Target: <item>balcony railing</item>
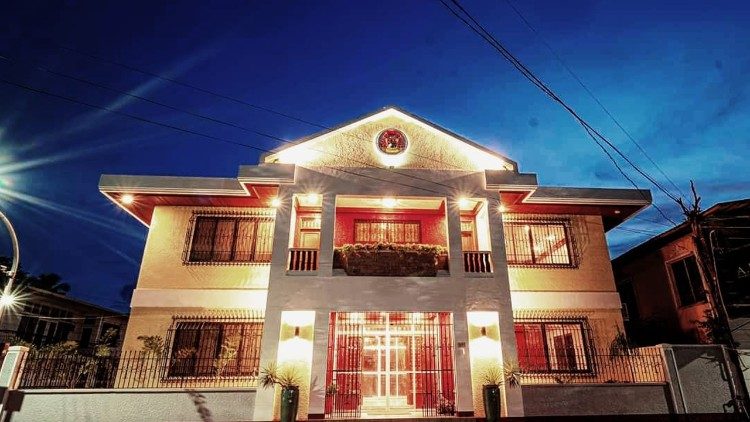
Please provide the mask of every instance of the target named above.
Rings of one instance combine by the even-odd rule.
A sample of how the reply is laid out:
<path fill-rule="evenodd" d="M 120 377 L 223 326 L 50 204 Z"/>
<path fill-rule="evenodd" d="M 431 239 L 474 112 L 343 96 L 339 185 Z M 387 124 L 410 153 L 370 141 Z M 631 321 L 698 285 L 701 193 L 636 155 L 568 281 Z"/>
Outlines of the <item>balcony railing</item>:
<path fill-rule="evenodd" d="M 491 258 L 491 251 L 464 251 L 463 253 L 464 271 L 468 273 L 492 273 Z"/>
<path fill-rule="evenodd" d="M 290 248 L 290 253 L 288 271 L 316 271 L 318 268 L 318 249 L 302 248 Z"/>

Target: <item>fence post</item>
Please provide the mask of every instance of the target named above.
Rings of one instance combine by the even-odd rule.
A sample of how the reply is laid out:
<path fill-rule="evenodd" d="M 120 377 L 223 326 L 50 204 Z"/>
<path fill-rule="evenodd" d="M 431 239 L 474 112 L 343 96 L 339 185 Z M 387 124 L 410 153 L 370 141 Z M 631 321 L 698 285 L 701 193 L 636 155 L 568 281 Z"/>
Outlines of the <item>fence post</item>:
<path fill-rule="evenodd" d="M 0 404 L 0 414 L 4 414 L 10 390 L 16 390 L 19 386 L 24 366 L 29 349 L 28 347 L 20 346 L 11 346 L 8 350 L 3 361 L 0 371 L 0 393 L 2 396 L 2 401 Z"/>
<path fill-rule="evenodd" d="M 689 413 L 682 388 L 682 384 L 680 378 L 679 369 L 676 362 L 674 350 L 672 344 L 660 344 L 661 354 L 665 372 L 665 376 L 671 395 L 674 413 L 679 414 Z"/>

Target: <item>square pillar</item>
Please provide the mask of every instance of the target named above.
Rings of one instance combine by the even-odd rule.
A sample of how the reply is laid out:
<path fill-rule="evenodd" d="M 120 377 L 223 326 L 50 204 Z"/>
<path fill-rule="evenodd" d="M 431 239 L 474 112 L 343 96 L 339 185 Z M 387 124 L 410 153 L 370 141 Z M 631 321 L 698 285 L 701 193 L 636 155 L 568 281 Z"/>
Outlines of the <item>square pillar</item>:
<path fill-rule="evenodd" d="M 327 193 L 322 195 L 321 225 L 320 234 L 321 232 L 318 271 L 319 275 L 325 277 L 331 277 L 332 273 L 335 224 L 335 195 Z"/>
<path fill-rule="evenodd" d="M 328 349 L 330 318 L 330 313 L 326 311 L 317 311 L 315 317 L 313 352 L 311 373 L 310 401 L 308 415 L 309 419 L 323 419 L 325 414 L 325 393 L 327 388 L 326 379 Z"/>
<path fill-rule="evenodd" d="M 456 383 L 456 406 L 457 416 L 474 416 L 474 410 L 472 390 L 470 362 L 469 347 L 469 341 L 467 321 L 465 312 L 455 312 L 453 315 L 454 336 L 456 344 L 454 355 Z"/>
<path fill-rule="evenodd" d="M 446 199 L 446 211 L 448 240 L 449 256 L 449 270 L 451 277 L 460 277 L 464 276 L 463 257 L 461 238 L 460 211 L 457 197 L 453 198 L 450 197 Z"/>

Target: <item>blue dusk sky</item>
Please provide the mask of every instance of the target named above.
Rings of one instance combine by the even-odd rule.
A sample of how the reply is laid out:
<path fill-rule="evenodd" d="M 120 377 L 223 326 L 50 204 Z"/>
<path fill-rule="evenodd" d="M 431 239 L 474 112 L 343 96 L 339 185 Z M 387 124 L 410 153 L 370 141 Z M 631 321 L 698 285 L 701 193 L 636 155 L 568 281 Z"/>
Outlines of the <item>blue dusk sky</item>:
<path fill-rule="evenodd" d="M 280 143 L 38 70 L 39 66 L 291 140 L 319 129 L 87 57 L 84 53 L 162 75 L 329 127 L 393 103 L 517 160 L 522 171 L 538 173 L 541 184 L 562 186 L 631 187 L 570 116 L 553 103 L 435 0 L 267 2 L 256 1 L 106 2 L 73 1 L 5 1 L 0 7 L 0 75 L 2 79 L 177 126 L 271 149 Z M 674 189 L 566 70 L 556 53 L 685 193 L 693 178 L 707 207 L 717 202 L 748 197 L 747 153 L 750 130 L 750 1 L 512 1 L 537 33 L 521 20 L 507 1 L 463 0 L 463 5 L 537 75 L 623 151 L 668 188 Z M 257 163 L 258 151 L 207 140 L 19 88 L 0 81 L 0 208 L 9 214 L 20 234 L 23 267 L 30 272 L 57 272 L 73 286 L 70 295 L 124 311 L 128 306 L 119 291 L 136 281 L 147 229 L 102 197 L 96 186 L 102 173 L 234 177 L 239 165 Z M 607 236 L 613 257 L 670 226 L 652 207 Z M 674 220 L 682 218 L 676 205 L 623 164 L 639 187 L 652 189 L 657 204 Z M 0 252 L 10 252 L 5 240 Z"/>

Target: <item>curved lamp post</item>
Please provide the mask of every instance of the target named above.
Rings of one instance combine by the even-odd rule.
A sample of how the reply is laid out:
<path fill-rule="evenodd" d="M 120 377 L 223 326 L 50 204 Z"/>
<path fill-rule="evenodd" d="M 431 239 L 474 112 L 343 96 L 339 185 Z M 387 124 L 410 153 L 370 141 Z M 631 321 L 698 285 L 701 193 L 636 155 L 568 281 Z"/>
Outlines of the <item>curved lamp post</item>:
<path fill-rule="evenodd" d="M 6 306 L 12 302 L 12 286 L 19 264 L 19 247 L 16 233 L 8 218 L 0 210 L 0 219 L 4 223 L 11 238 L 13 250 L 13 259 L 10 270 L 4 271 L 8 278 L 8 279 L 3 292 L 1 297 L 0 295 L 0 321 L 2 320 L 3 314 Z"/>

